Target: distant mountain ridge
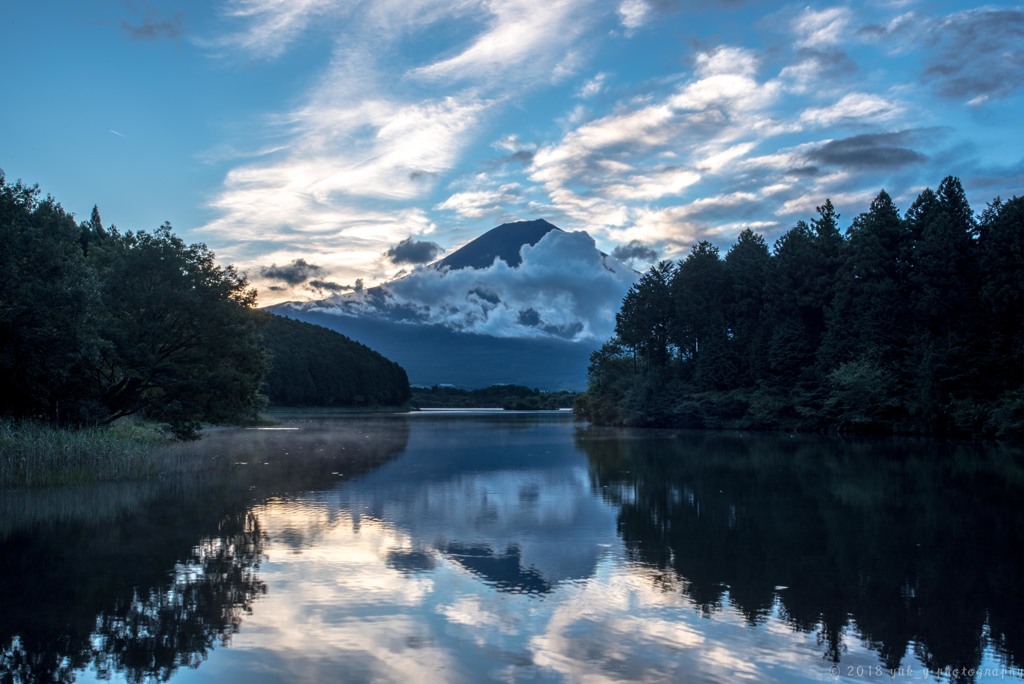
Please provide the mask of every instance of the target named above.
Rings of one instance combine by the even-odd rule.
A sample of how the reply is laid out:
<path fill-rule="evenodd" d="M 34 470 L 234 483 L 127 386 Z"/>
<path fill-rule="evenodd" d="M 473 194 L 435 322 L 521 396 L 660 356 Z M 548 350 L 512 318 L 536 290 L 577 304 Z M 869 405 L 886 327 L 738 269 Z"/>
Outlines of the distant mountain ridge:
<path fill-rule="evenodd" d="M 501 383 L 525 385 L 542 389 L 584 389 L 589 356 L 612 332 L 615 312 L 637 274 L 630 268 L 598 250 L 592 238 L 583 232 L 567 233 L 543 219 L 502 224 L 441 259 L 387 283 L 360 292 L 334 296 L 319 301 L 286 303 L 267 308 L 272 313 L 328 327 L 372 348 L 405 367 L 412 385 L 450 384 L 472 389 Z"/>

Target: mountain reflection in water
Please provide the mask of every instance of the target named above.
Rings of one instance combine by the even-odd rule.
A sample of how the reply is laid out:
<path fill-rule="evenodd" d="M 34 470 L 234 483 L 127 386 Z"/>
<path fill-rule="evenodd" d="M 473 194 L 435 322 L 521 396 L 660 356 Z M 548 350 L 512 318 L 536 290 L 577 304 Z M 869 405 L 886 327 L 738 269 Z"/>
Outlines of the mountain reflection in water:
<path fill-rule="evenodd" d="M 1018 451 L 906 440 L 844 441 L 816 437 L 580 429 L 562 414 L 455 415 L 285 417 L 282 431 L 219 430 L 188 450 L 220 466 L 198 478 L 120 485 L 79 492 L 3 492 L 0 497 L 0 682 L 117 680 L 228 681 L 734 681 L 863 681 L 867 675 L 984 682 L 991 667 L 1019 676 L 1024 638 L 1022 602 L 1024 461 Z"/>

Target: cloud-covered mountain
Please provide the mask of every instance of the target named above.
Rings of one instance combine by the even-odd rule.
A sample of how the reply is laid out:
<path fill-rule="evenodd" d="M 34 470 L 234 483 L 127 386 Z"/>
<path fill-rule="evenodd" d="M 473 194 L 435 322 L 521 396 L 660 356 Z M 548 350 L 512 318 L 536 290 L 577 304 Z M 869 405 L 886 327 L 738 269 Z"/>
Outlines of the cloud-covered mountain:
<path fill-rule="evenodd" d="M 584 232 L 564 232 L 543 219 L 499 225 L 449 255 L 381 286 L 311 302 L 282 304 L 269 309 L 275 313 L 325 325 L 376 349 L 405 367 L 413 384 L 449 383 L 470 387 L 503 382 L 548 388 L 579 388 L 584 384 L 587 356 L 613 333 L 615 312 L 637 275 L 627 264 L 598 250 L 592 238 Z"/>

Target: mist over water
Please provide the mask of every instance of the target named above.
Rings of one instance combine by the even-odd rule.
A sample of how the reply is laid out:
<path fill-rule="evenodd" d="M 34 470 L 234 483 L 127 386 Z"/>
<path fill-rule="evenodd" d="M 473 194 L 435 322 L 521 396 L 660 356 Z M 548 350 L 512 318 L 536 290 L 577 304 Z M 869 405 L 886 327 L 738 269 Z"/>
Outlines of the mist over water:
<path fill-rule="evenodd" d="M 1024 552 L 1024 458 L 1019 450 L 918 440 L 845 441 L 813 436 L 610 430 L 580 427 L 564 414 L 291 415 L 275 430 L 223 430 L 182 448 L 224 465 L 203 478 L 105 487 L 55 497 L 53 492 L 3 492 L 0 551 L 0 681 L 300 681 L 866 681 L 984 681 L 1020 679 L 1024 637 Z"/>

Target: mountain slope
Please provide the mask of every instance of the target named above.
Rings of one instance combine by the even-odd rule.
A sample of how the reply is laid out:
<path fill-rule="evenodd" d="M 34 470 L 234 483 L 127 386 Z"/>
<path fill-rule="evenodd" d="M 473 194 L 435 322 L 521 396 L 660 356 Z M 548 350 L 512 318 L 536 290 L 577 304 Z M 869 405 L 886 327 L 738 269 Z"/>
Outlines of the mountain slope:
<path fill-rule="evenodd" d="M 512 267 L 517 267 L 522 263 L 521 252 L 523 245 L 535 246 L 549 231 L 563 231 L 542 218 L 537 220 L 502 224 L 468 243 L 451 254 L 432 264 L 433 267 L 446 267 L 452 269 L 472 268 L 477 269 L 484 269 L 491 266 L 496 256 Z"/>
<path fill-rule="evenodd" d="M 457 332 L 441 326 L 400 323 L 369 317 L 339 315 L 323 311 L 294 309 L 281 305 L 270 309 L 274 313 L 328 328 L 360 342 L 398 363 L 407 371 L 410 384 L 422 386 L 449 384 L 470 389 L 486 387 L 495 384 L 518 384 L 545 390 L 566 389 L 580 391 L 586 388 L 586 369 L 590 353 L 599 345 L 547 339 L 502 338 Z"/>
<path fill-rule="evenodd" d="M 263 341 L 271 354 L 271 367 L 265 379 L 264 391 L 272 405 L 332 407 L 374 405 L 401 405 L 409 399 L 410 391 L 407 375 L 403 368 L 368 347 L 329 329 L 285 317 L 268 315 L 263 326 Z"/>
<path fill-rule="evenodd" d="M 632 269 L 599 251 L 591 237 L 583 232 L 566 233 L 544 220 L 499 225 L 441 260 L 364 292 L 341 295 L 314 302 L 280 304 L 269 309 L 273 313 L 325 326 L 369 346 L 404 366 L 413 385 L 451 384 L 469 389 L 500 383 L 518 384 L 545 390 L 584 389 L 589 354 L 611 335 L 618 306 L 637 275 Z"/>

